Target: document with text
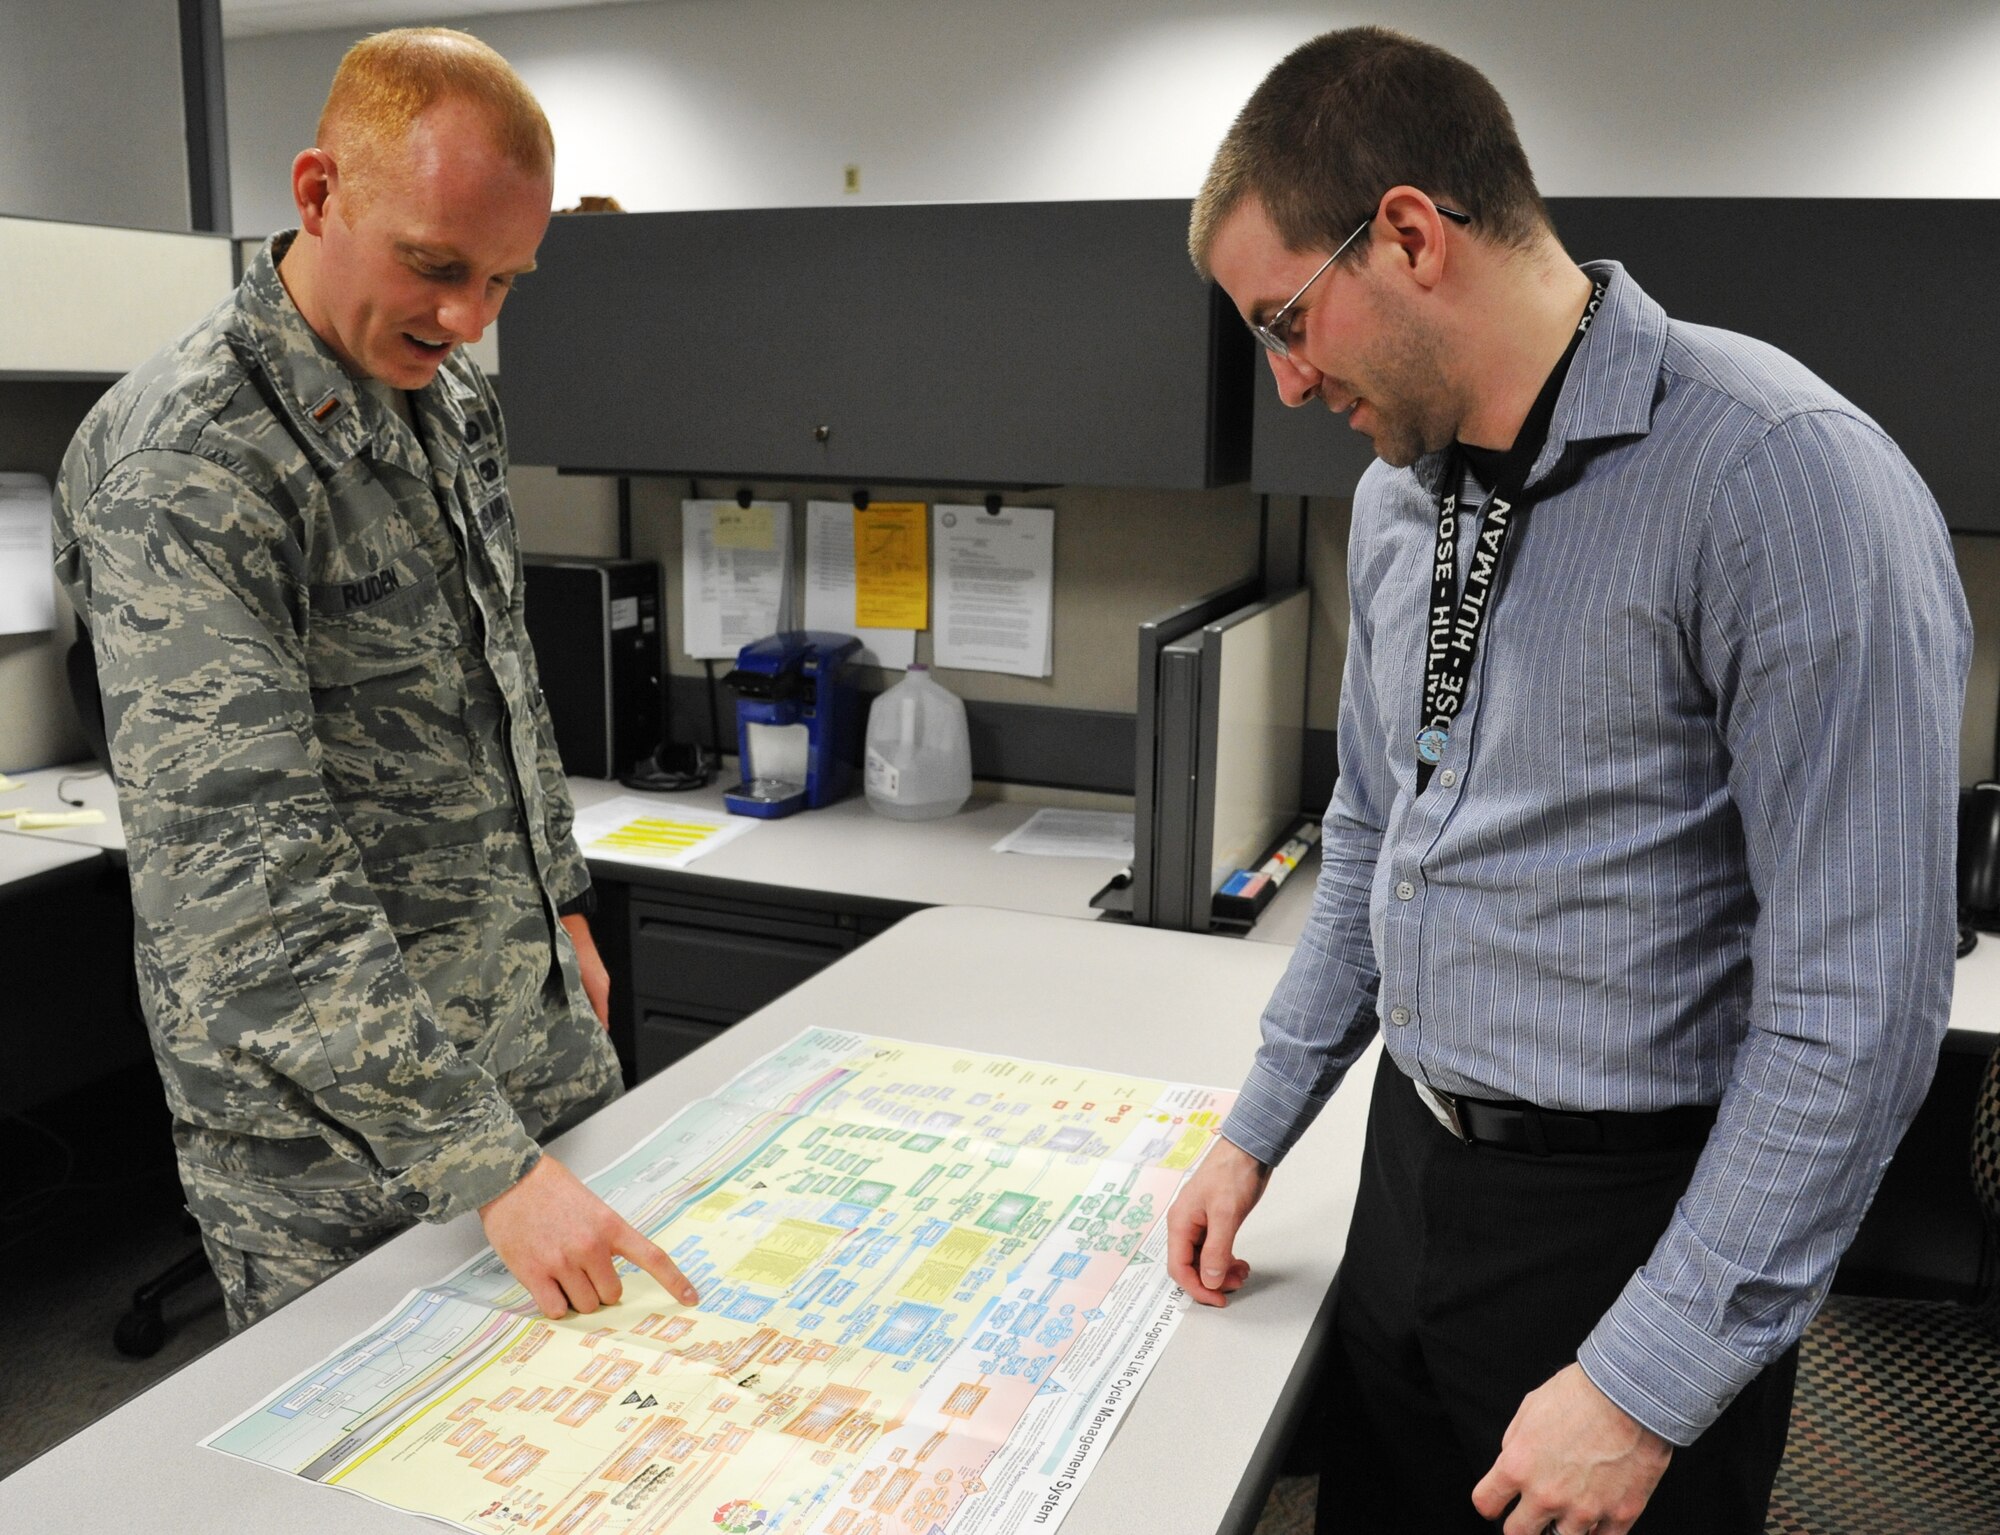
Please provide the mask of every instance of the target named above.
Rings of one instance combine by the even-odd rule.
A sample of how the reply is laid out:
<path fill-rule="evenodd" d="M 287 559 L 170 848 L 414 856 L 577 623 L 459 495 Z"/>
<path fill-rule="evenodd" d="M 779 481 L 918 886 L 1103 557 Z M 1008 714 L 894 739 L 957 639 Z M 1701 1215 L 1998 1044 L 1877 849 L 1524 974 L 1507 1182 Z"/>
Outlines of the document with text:
<path fill-rule="evenodd" d="M 686 500 L 683 504 L 683 647 L 695 659 L 735 659 L 743 645 L 787 628 L 790 611 L 790 502 L 753 501 L 748 507 L 724 500 Z"/>
<path fill-rule="evenodd" d="M 52 495 L 49 481 L 38 474 L 0 472 L 0 635 L 47 632 L 56 627 L 55 579 L 52 561 Z"/>
<path fill-rule="evenodd" d="M 1054 513 L 1052 508 L 1005 507 L 991 514 L 983 506 L 939 505 L 934 509 L 935 581 L 933 652 L 935 665 L 1035 677 L 1049 676 L 1052 669 L 1052 624 Z"/>
<path fill-rule="evenodd" d="M 807 507 L 806 566 L 804 621 L 805 628 L 853 635 L 861 640 L 863 648 L 854 658 L 857 664 L 905 670 L 915 658 L 916 631 L 912 628 L 863 627 L 857 623 L 854 508 L 847 502 L 811 501 Z"/>

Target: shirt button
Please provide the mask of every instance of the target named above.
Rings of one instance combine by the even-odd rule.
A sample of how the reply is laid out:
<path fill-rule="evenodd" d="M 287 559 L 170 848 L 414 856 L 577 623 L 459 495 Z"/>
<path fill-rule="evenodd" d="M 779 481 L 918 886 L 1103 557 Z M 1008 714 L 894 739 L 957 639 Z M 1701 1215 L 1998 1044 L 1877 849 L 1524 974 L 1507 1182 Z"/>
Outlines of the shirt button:
<path fill-rule="evenodd" d="M 1389 1016 L 1391 1023 L 1397 1026 L 1406 1026 L 1410 1020 L 1410 1014 L 1407 1008 L 1399 1006 L 1391 1009 Z"/>
<path fill-rule="evenodd" d="M 1439 775 L 1439 781 L 1443 787 L 1449 788 L 1456 784 L 1457 778 L 1455 771 L 1447 768 L 1442 770 Z"/>
<path fill-rule="evenodd" d="M 428 1196 L 422 1192 L 412 1190 L 398 1196 L 398 1201 L 404 1209 L 415 1215 L 421 1215 L 431 1206 Z"/>
<path fill-rule="evenodd" d="M 1394 890 L 1399 900 L 1408 901 L 1414 898 L 1415 886 L 1411 881 L 1405 880 L 1398 883 Z"/>

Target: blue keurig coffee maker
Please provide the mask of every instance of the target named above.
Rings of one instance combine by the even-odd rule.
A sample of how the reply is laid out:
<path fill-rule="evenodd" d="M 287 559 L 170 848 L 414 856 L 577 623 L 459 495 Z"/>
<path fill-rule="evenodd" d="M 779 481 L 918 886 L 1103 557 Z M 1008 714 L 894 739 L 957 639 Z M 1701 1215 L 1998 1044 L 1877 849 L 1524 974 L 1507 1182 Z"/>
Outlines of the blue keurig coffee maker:
<path fill-rule="evenodd" d="M 785 631 L 744 645 L 725 681 L 738 694 L 737 735 L 743 782 L 723 795 L 726 808 L 733 813 L 763 818 L 783 817 L 803 808 L 818 808 L 844 797 L 851 785 L 860 714 L 850 659 L 862 648 L 857 637 L 825 631 Z"/>

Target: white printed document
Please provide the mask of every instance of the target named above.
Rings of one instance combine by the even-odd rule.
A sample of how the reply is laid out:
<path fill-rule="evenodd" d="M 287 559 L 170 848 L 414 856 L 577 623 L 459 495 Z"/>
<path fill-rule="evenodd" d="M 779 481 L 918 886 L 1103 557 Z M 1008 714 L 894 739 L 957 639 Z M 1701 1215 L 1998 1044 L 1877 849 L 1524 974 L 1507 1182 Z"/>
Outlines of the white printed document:
<path fill-rule="evenodd" d="M 1122 812 L 1045 808 L 1038 811 L 1023 824 L 993 844 L 993 851 L 1041 856 L 1107 858 L 1129 863 L 1134 857 L 1134 814 Z"/>
<path fill-rule="evenodd" d="M 804 610 L 804 628 L 854 635 L 862 641 L 863 648 L 854 658 L 857 664 L 905 670 L 915 658 L 915 629 L 862 628 L 855 623 L 857 586 L 855 571 L 853 507 L 847 502 L 810 501 L 807 510 Z"/>
<path fill-rule="evenodd" d="M 787 628 L 790 610 L 790 502 L 753 501 L 746 509 L 733 500 L 683 500 L 683 645 L 691 658 L 734 660 L 743 645 Z"/>
<path fill-rule="evenodd" d="M 1052 666 L 1053 508 L 1004 507 L 992 514 L 983 507 L 939 504 L 933 512 L 934 576 L 934 662 L 937 666 L 1036 677 L 1049 676 Z"/>
<path fill-rule="evenodd" d="M 55 580 L 52 559 L 52 506 L 50 482 L 38 474 L 0 472 L 0 634 L 44 633 L 55 628 Z"/>

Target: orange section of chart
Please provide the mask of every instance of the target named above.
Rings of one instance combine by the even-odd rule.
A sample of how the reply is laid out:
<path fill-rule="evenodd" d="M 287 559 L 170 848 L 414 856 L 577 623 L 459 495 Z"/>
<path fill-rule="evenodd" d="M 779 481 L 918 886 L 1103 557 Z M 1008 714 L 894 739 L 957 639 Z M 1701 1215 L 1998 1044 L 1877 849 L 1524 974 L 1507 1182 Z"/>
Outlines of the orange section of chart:
<path fill-rule="evenodd" d="M 573 829 L 579 845 L 589 858 L 638 862 L 676 869 L 756 828 L 757 820 L 668 800 L 620 796 L 579 812 Z"/>

